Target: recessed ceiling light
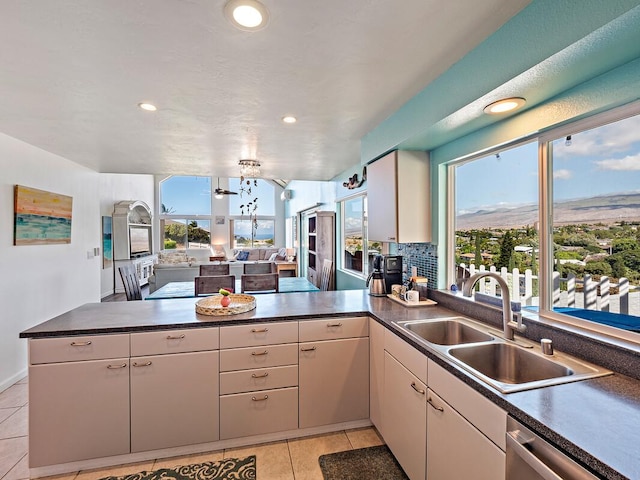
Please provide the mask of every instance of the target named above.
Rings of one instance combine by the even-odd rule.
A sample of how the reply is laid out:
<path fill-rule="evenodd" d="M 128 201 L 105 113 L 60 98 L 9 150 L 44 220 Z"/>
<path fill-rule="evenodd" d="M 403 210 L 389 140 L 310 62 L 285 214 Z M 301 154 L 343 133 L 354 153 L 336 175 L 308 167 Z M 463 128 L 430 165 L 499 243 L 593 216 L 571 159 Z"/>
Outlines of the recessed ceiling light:
<path fill-rule="evenodd" d="M 282 117 L 282 121 L 285 123 L 290 124 L 296 123 L 297 121 L 296 117 L 289 115 Z"/>
<path fill-rule="evenodd" d="M 231 0 L 224 6 L 224 12 L 226 16 L 236 28 L 247 31 L 255 31 L 264 28 L 268 22 L 269 18 L 269 12 L 263 4 L 256 0 Z"/>
<path fill-rule="evenodd" d="M 157 109 L 158 108 L 154 105 L 149 103 L 143 102 L 138 104 L 139 108 L 140 108 L 147 111 L 156 111 Z"/>
<path fill-rule="evenodd" d="M 521 107 L 526 103 L 526 99 L 519 97 L 512 97 L 499 100 L 488 105 L 484 109 L 485 114 L 499 114 L 509 112 Z"/>

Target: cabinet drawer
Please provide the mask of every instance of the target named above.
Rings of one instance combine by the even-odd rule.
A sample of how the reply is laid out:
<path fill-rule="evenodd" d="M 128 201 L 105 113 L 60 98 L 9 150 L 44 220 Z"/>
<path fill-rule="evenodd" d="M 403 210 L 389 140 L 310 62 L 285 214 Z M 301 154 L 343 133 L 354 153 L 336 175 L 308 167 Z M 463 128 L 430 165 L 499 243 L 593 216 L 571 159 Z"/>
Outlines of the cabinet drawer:
<path fill-rule="evenodd" d="M 129 357 L 129 334 L 119 334 L 117 335 L 83 336 L 73 337 L 65 337 L 29 340 L 29 358 L 32 365 L 38 364 L 93 360 L 108 359 L 112 358 Z"/>
<path fill-rule="evenodd" d="M 351 318 L 327 318 L 315 320 L 303 321 L 299 321 L 299 341 L 302 342 L 328 340 L 368 336 L 368 321 L 367 317 L 353 317 Z"/>
<path fill-rule="evenodd" d="M 229 371 L 262 368 L 287 365 L 296 365 L 298 362 L 297 344 L 262 346 L 247 348 L 243 348 L 228 350 L 224 350 L 220 352 L 220 371 Z"/>
<path fill-rule="evenodd" d="M 131 334 L 131 356 L 136 356 L 179 353 L 213 350 L 217 350 L 219 346 L 219 328 L 213 328 L 186 329 L 180 330 L 166 330 L 154 332 L 136 333 Z"/>
<path fill-rule="evenodd" d="M 451 374 L 430 359 L 429 364 L 429 388 L 441 397 L 459 413 L 498 446 L 501 450 L 505 451 L 506 447 L 505 433 L 506 429 L 506 412 L 492 402 Z"/>
<path fill-rule="evenodd" d="M 220 438 L 225 439 L 263 434 L 281 431 L 293 430 L 298 428 L 298 387 L 222 396 L 220 398 Z"/>
<path fill-rule="evenodd" d="M 220 327 L 220 348 L 229 348 L 279 344 L 297 342 L 298 340 L 298 326 L 297 322 L 275 322 L 273 323 L 254 324 L 224 327 Z"/>
<path fill-rule="evenodd" d="M 424 384 L 428 384 L 427 379 L 427 367 L 428 363 L 425 355 L 390 331 L 385 329 L 384 336 L 384 349 L 389 353 L 413 374 L 419 378 Z"/>
<path fill-rule="evenodd" d="M 258 369 L 254 369 L 230 372 L 220 374 L 220 395 L 248 392 L 277 388 L 292 387 L 298 386 L 298 366 L 294 365 Z"/>

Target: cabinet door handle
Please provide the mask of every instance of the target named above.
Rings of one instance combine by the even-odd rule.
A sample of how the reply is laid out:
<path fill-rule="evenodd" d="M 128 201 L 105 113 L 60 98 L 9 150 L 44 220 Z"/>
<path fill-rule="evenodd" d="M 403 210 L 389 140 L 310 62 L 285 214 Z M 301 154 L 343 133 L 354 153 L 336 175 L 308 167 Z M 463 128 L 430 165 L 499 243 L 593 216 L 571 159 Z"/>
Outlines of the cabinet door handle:
<path fill-rule="evenodd" d="M 260 356 L 267 355 L 268 353 L 268 351 L 264 350 L 266 351 L 260 352 L 252 352 L 251 355 L 254 356 Z"/>
<path fill-rule="evenodd" d="M 316 348 L 314 345 L 313 347 L 303 348 L 300 349 L 301 352 L 314 351 L 316 350 Z"/>
<path fill-rule="evenodd" d="M 257 329 L 253 328 L 252 330 L 251 328 L 251 333 L 265 333 L 269 331 L 269 329 L 267 328 Z"/>
<path fill-rule="evenodd" d="M 328 328 L 341 327 L 342 325 L 342 323 L 340 322 L 336 323 L 328 323 L 327 326 Z"/>
<path fill-rule="evenodd" d="M 151 366 L 152 364 L 152 362 L 150 361 L 147 362 L 142 364 L 138 364 L 137 362 L 132 363 L 133 367 L 144 367 Z"/>
<path fill-rule="evenodd" d="M 254 396 L 252 396 L 252 401 L 256 402 L 260 401 L 264 401 L 268 399 L 269 398 L 268 395 L 265 394 L 263 398 L 257 398 Z"/>
<path fill-rule="evenodd" d="M 255 374 L 255 373 L 250 376 L 255 379 L 260 378 L 264 378 L 269 376 L 269 373 L 267 372 L 264 373 L 259 375 Z"/>
<path fill-rule="evenodd" d="M 106 367 L 109 369 L 119 369 L 124 368 L 128 365 L 125 363 L 123 363 L 119 365 L 112 365 L 110 364 Z"/>
<path fill-rule="evenodd" d="M 427 403 L 436 410 L 442 412 L 444 412 L 444 408 L 433 403 L 433 402 L 430 396 L 427 400 Z"/>
<path fill-rule="evenodd" d="M 78 342 L 73 341 L 70 345 L 76 347 L 83 346 L 87 346 L 92 344 L 92 341 Z"/>
<path fill-rule="evenodd" d="M 397 237 L 388 237 L 388 240 L 394 240 L 395 242 L 396 238 Z"/>
<path fill-rule="evenodd" d="M 181 334 L 183 335 L 177 336 L 168 335 L 166 338 L 168 340 L 172 340 L 183 339 L 185 338 L 185 334 Z"/>
<path fill-rule="evenodd" d="M 413 382 L 412 381 L 411 386 L 414 390 L 422 395 L 426 394 L 425 393 L 425 391 L 418 388 L 417 387 L 415 382 Z"/>

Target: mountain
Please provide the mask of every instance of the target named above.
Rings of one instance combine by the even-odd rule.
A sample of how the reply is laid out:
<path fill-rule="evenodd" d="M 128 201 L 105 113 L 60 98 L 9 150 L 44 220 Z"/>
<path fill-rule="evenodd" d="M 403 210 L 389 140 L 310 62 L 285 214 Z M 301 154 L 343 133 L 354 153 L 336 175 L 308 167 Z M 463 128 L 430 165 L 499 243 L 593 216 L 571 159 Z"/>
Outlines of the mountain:
<path fill-rule="evenodd" d="M 619 194 L 607 196 L 599 196 L 570 200 L 554 203 L 554 225 L 602 223 L 607 224 L 623 221 L 640 221 L 640 192 L 630 194 Z M 458 216 L 456 220 L 456 230 L 466 230 L 491 227 L 498 228 L 515 228 L 535 224 L 538 220 L 538 204 L 533 204 L 511 208 L 484 209 L 479 211 Z"/>

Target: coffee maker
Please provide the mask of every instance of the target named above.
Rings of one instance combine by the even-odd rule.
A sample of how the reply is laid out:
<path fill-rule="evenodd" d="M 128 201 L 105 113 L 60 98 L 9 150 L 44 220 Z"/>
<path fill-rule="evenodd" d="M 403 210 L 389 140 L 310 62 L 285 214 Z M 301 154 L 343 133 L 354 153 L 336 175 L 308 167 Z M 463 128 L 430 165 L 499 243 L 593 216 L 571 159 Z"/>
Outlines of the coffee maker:
<path fill-rule="evenodd" d="M 403 279 L 402 271 L 403 265 L 403 257 L 400 255 L 384 255 L 382 263 L 382 276 L 384 280 L 386 291 L 386 293 L 390 294 L 392 285 L 403 285 Z"/>
<path fill-rule="evenodd" d="M 373 260 L 373 268 L 367 279 L 366 284 L 369 288 L 369 294 L 373 296 L 386 296 L 387 290 L 383 276 L 382 270 L 383 264 L 383 255 L 376 255 Z"/>

